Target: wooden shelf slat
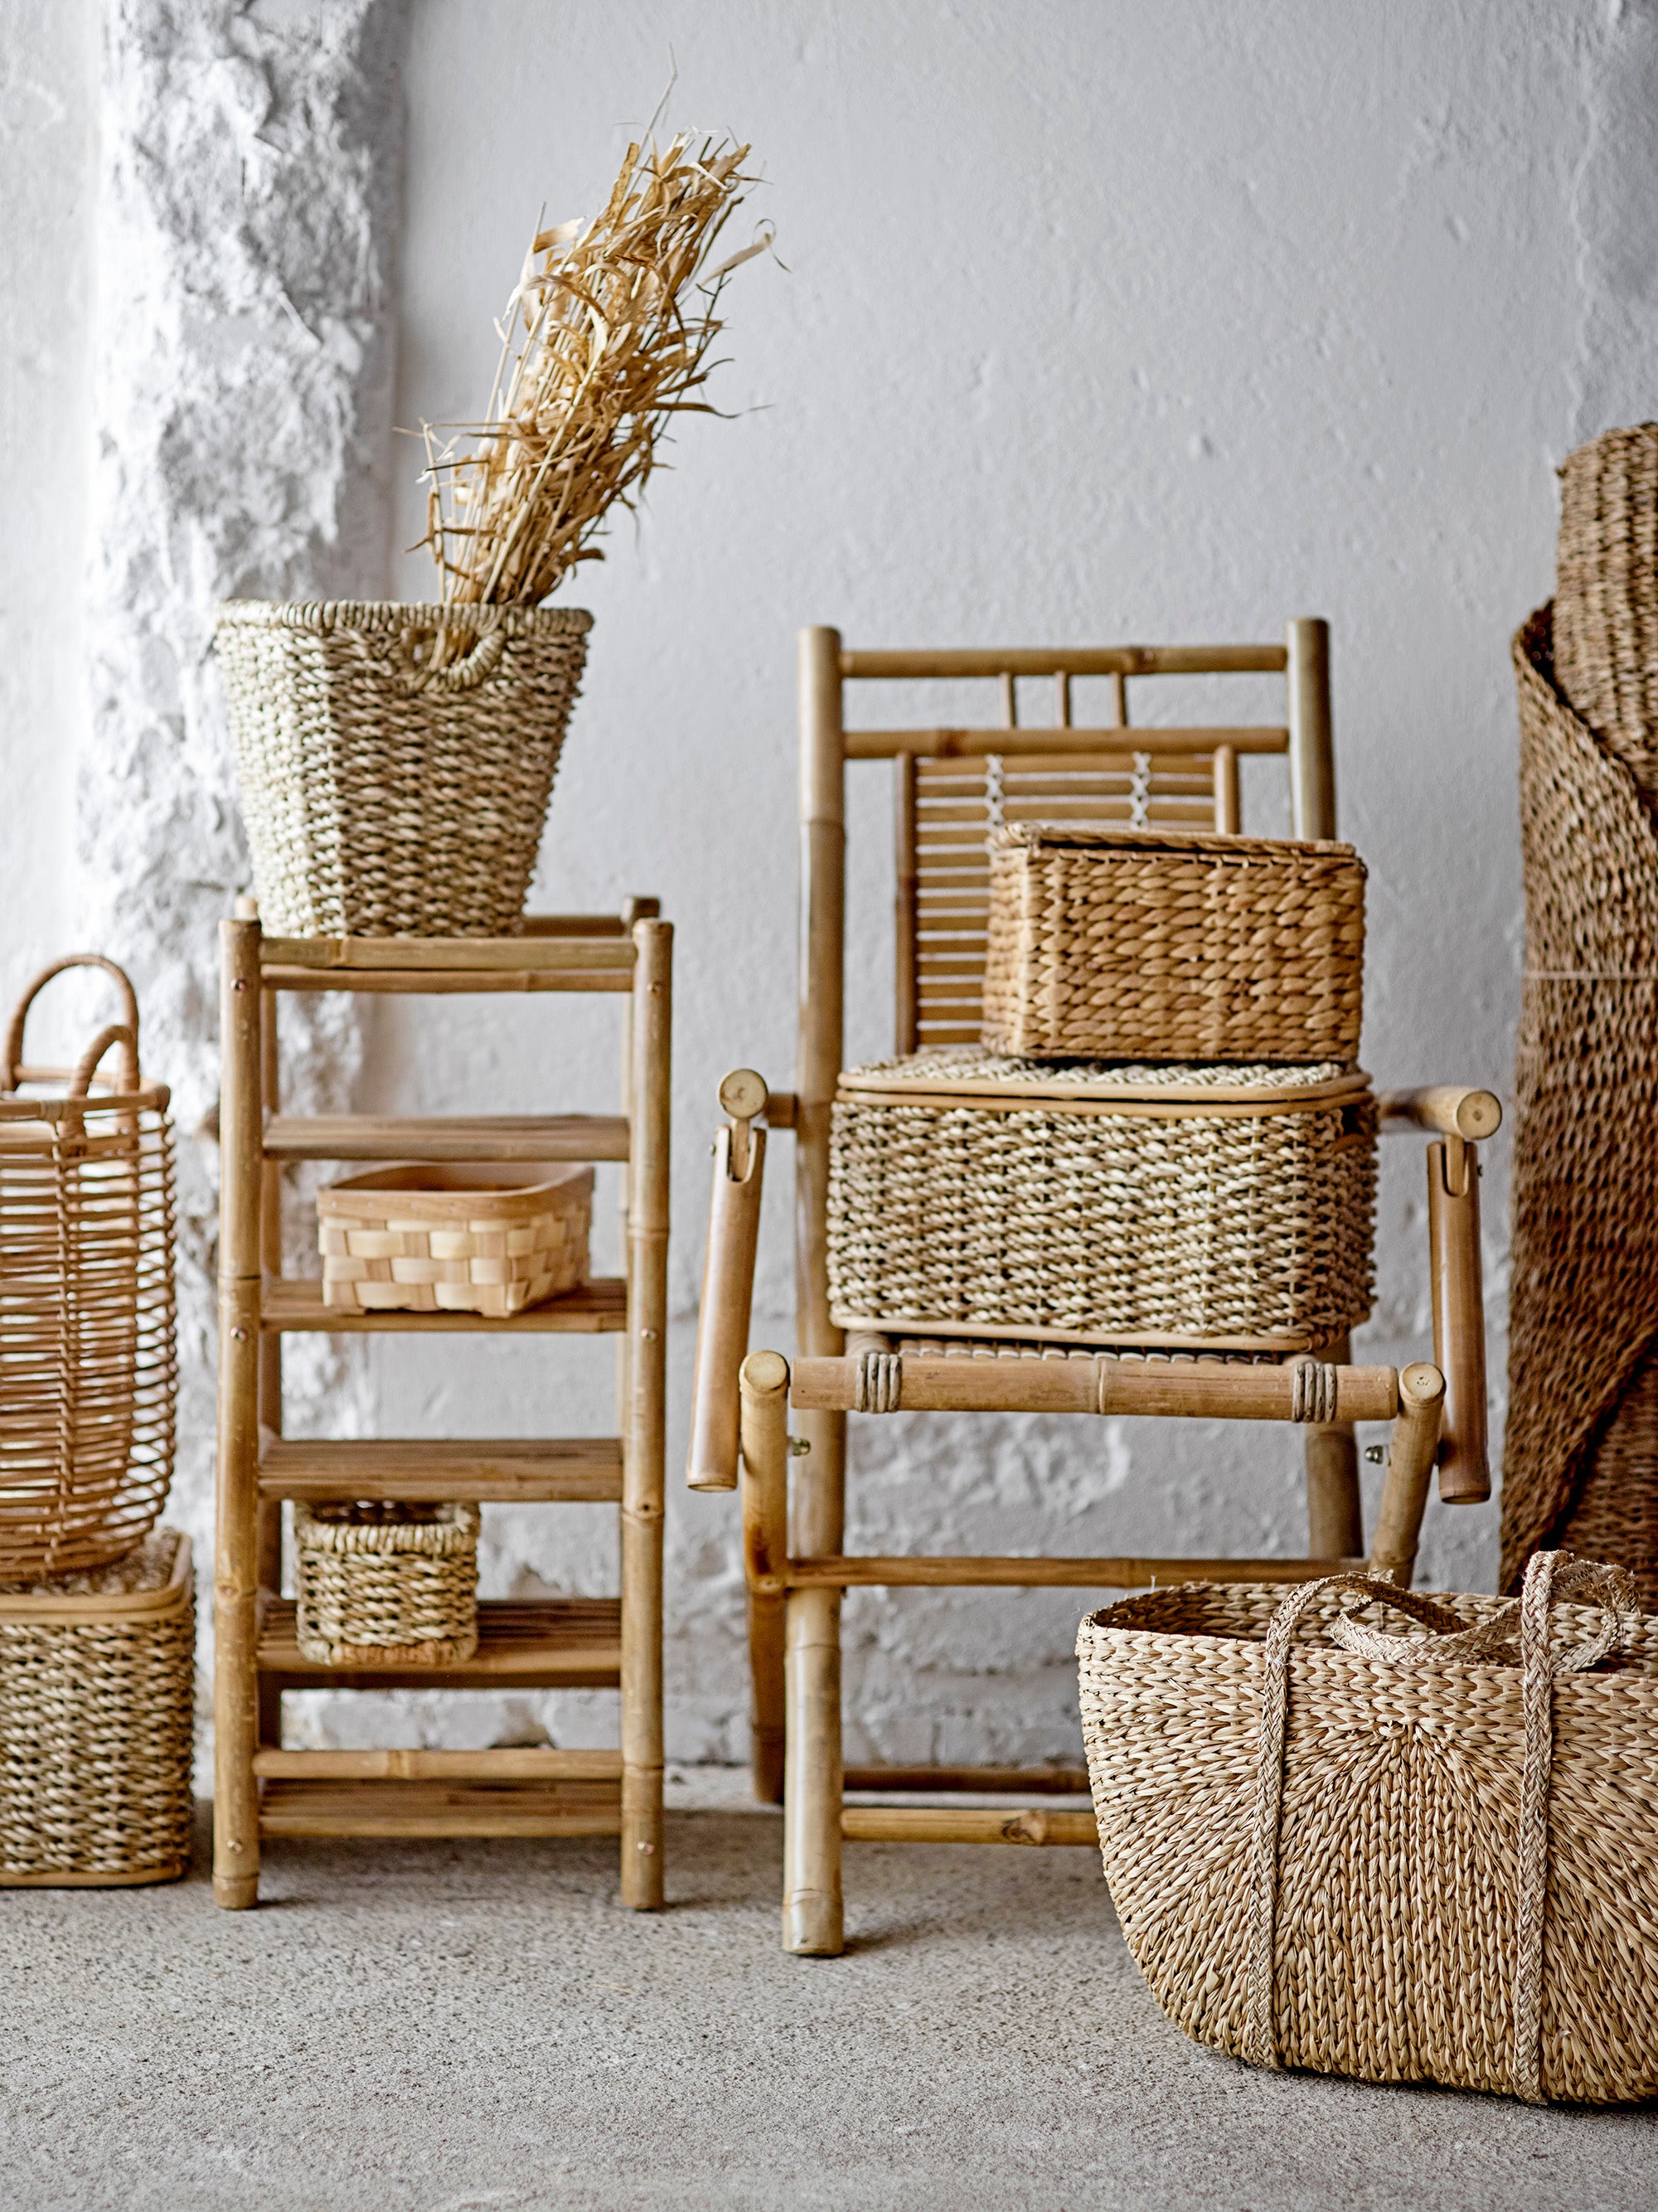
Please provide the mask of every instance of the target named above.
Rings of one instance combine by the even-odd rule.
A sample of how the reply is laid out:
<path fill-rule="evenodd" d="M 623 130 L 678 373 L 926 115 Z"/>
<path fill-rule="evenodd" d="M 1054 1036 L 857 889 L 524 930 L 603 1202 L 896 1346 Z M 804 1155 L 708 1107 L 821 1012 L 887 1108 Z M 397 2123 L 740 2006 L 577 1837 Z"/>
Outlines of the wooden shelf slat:
<path fill-rule="evenodd" d="M 621 1332 L 627 1327 L 627 1287 L 623 1278 L 596 1279 L 557 1298 L 507 1318 L 459 1312 L 421 1313 L 407 1311 L 350 1312 L 325 1305 L 319 1279 L 267 1279 L 263 1290 L 261 1326 L 268 1332 L 388 1333 L 604 1334 Z"/>
<path fill-rule="evenodd" d="M 346 1750 L 262 1748 L 254 1755 L 254 1771 L 261 1778 L 313 1782 L 349 1780 L 465 1782 L 615 1782 L 623 1773 L 622 1753 L 614 1749 L 568 1749 L 542 1746 L 494 1746 L 477 1750 L 436 1750 L 397 1747 Z"/>
<path fill-rule="evenodd" d="M 263 1146 L 267 1159 L 295 1161 L 408 1160 L 445 1162 L 623 1162 L 629 1158 L 629 1122 L 620 1115 L 386 1117 L 366 1115 L 307 1116 L 276 1115 L 266 1124 Z"/>
<path fill-rule="evenodd" d="M 262 1785 L 259 1830 L 266 1837 L 484 1838 L 616 1835 L 621 1829 L 620 1785 L 616 1781 L 466 1783 L 273 1779 Z"/>
<path fill-rule="evenodd" d="M 261 1454 L 259 1485 L 262 1498 L 314 1502 L 365 1499 L 416 1503 L 458 1500 L 530 1503 L 620 1502 L 623 1486 L 622 1447 L 617 1438 L 434 1440 L 428 1439 L 303 1440 L 267 1437 Z"/>
<path fill-rule="evenodd" d="M 282 1598 L 268 1600 L 258 1643 L 258 1670 L 264 1682 L 281 1689 L 501 1688 L 618 1687 L 621 1661 L 621 1610 L 618 1598 L 582 1599 L 479 1601 L 477 1651 L 471 1660 L 441 1667 L 338 1668 L 306 1659 L 297 1648 L 295 1602 Z"/>

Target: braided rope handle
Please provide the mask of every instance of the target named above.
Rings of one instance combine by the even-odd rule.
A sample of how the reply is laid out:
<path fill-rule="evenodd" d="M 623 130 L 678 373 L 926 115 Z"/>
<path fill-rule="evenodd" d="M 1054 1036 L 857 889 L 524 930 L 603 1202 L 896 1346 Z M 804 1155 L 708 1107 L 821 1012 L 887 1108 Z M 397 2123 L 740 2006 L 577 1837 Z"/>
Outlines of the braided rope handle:
<path fill-rule="evenodd" d="M 386 662 L 411 690 L 438 690 L 459 692 L 475 689 L 494 674 L 502 660 L 508 641 L 507 627 L 495 620 L 486 626 L 458 620 L 453 629 L 427 629 L 410 625 L 399 629 L 388 647 Z M 471 647 L 454 659 L 443 658 L 455 633 L 475 638 Z M 422 640 L 428 641 L 425 658 L 419 656 Z"/>
<path fill-rule="evenodd" d="M 25 1065 L 23 1048 L 26 1019 L 36 998 L 46 985 L 62 973 L 82 967 L 99 969 L 114 978 L 122 998 L 122 1020 L 100 1032 L 77 1065 L 70 1081 L 69 1096 L 85 1097 L 98 1064 L 116 1042 L 125 1045 L 120 1079 L 120 1090 L 133 1094 L 142 1088 L 138 1048 L 139 1016 L 135 990 L 129 977 L 118 965 L 102 954 L 76 953 L 63 957 L 42 969 L 26 988 L 12 1012 L 0 1051 L 0 1094 L 15 1091 L 24 1080 L 39 1079 L 53 1071 L 33 1071 Z"/>

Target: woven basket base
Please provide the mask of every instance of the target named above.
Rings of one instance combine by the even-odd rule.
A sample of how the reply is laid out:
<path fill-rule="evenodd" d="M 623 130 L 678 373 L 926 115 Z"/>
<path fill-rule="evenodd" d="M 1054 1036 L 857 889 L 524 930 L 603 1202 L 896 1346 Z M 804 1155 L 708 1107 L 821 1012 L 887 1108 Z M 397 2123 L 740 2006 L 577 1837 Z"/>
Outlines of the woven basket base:
<path fill-rule="evenodd" d="M 306 1637 L 297 1638 L 301 1656 L 314 1663 L 354 1668 L 423 1667 L 440 1668 L 465 1662 L 475 1656 L 478 1641 L 476 1631 L 469 1637 L 396 1645 L 330 1643 Z"/>
<path fill-rule="evenodd" d="M 14 1870 L 0 1867 L 0 1887 L 89 1887 L 149 1886 L 177 1881 L 187 1875 L 190 1863 L 188 1858 L 159 1863 L 152 1867 L 110 1871 L 91 1870 Z"/>

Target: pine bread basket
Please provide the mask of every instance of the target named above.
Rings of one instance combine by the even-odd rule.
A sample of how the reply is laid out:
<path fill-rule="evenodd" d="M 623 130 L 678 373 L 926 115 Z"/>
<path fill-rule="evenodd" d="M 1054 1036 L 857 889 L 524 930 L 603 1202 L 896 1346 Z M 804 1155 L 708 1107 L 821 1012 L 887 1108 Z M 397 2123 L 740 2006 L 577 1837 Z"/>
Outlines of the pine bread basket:
<path fill-rule="evenodd" d="M 189 1866 L 192 1808 L 195 1613 L 190 1542 L 180 1532 L 163 1527 L 115 1565 L 21 1588 L 0 1588 L 0 1887 L 127 1887 L 177 1879 Z"/>
<path fill-rule="evenodd" d="M 346 1179 L 319 1192 L 317 1200 L 325 1305 L 347 1310 L 469 1311 L 504 1318 L 578 1286 L 587 1274 L 593 1182 L 592 1167 L 433 1165 L 395 1167 Z"/>
<path fill-rule="evenodd" d="M 477 1649 L 477 1557 L 481 1515 L 476 1504 L 371 1504 L 308 1505 L 299 1502 L 294 1510 L 296 1571 L 296 1637 L 301 1656 L 314 1662 L 343 1667 L 439 1667 L 470 1659 Z"/>
<path fill-rule="evenodd" d="M 1298 1589 L 1194 1584 L 1140 1595 L 1084 1619 L 1078 1642 L 1082 1717 L 1105 1872 L 1129 1950 L 1165 2014 L 1193 2039 L 1238 2058 L 1386 2082 L 1430 2081 L 1543 2099 L 1608 2104 L 1650 2097 L 1658 2087 L 1658 1620 L 1636 1615 L 1628 1573 L 1557 1553 L 1533 1555 L 1520 1600 L 1418 1595 L 1364 1576 L 1341 1576 Z M 1401 1636 L 1351 1617 L 1354 1596 L 1411 1616 Z"/>
<path fill-rule="evenodd" d="M 1351 846 L 1207 834 L 1025 824 L 994 830 L 989 842 L 990 887 L 982 1041 L 987 1049 L 1023 1056 L 1166 1060 L 1357 1064 L 1361 1026 L 1366 868 Z"/>
<path fill-rule="evenodd" d="M 828 1251 L 831 1312 L 837 1327 L 964 1336 L 986 1333 L 1040 1342 L 1286 1352 L 1317 1348 L 1362 1322 L 1370 1310 L 1377 1116 L 1368 1076 L 1327 1063 L 1291 1067 L 1026 1063 L 967 1048 L 940 1049 L 843 1073 L 832 1113 Z"/>

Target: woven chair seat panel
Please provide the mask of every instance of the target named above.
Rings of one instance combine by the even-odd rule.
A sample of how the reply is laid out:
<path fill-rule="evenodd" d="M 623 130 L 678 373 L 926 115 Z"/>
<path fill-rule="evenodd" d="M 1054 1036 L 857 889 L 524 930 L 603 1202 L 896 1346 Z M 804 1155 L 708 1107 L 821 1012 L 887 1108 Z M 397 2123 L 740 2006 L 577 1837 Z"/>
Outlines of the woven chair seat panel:
<path fill-rule="evenodd" d="M 1025 825 L 1001 830 L 992 837 L 983 1035 L 987 1048 L 1023 1055 L 1208 1060 L 1356 1061 L 1362 1020 L 1365 866 L 1350 846 L 1222 836 Z"/>
<path fill-rule="evenodd" d="M 1343 1601 L 1321 1592 L 1296 1628 L 1291 1655 L 1270 1990 L 1278 2063 L 1380 2082 L 1421 2081 L 1511 2093 L 1523 1728 L 1520 1667 L 1491 1660 L 1386 1666 L 1349 1656 L 1325 1636 Z M 1106 1875 L 1129 1951 L 1163 2012 L 1195 2041 L 1244 2057 L 1265 1632 L 1284 1590 L 1248 1585 L 1194 1585 L 1133 1598 L 1086 1619 L 1078 1639 L 1082 1715 Z M 1649 1842 L 1658 1805 L 1658 1620 L 1640 1618 L 1624 1650 L 1590 1673 L 1556 1676 L 1541 2012 L 1542 2085 L 1548 2098 L 1594 2102 L 1634 2100 L 1658 2093 L 1658 1870 Z M 1493 1619 L 1503 1600 L 1435 1593 L 1433 1601 L 1471 1625 Z M 1552 1632 L 1558 1642 L 1587 1632 L 1598 1617 L 1588 1607 L 1559 1606 Z"/>
<path fill-rule="evenodd" d="M 850 1072 L 833 1109 L 829 1207 L 830 1309 L 841 1326 L 995 1332 L 999 1328 L 1052 1337 L 1315 1347 L 1359 1324 L 1371 1305 L 1376 1116 L 1370 1093 L 1258 1113 L 1164 1106 L 1150 1117 L 1092 1102 L 1084 1113 L 1040 1100 L 861 1094 L 865 1070 Z"/>

